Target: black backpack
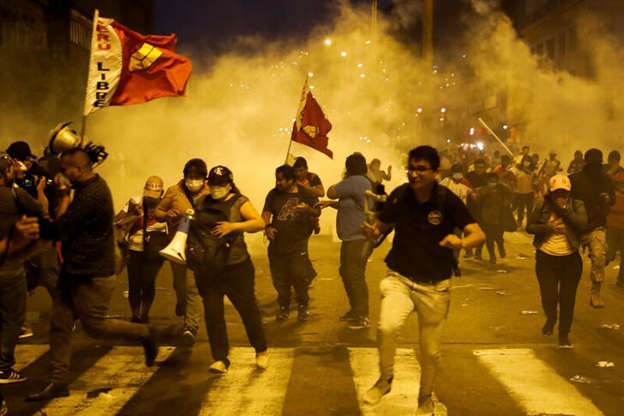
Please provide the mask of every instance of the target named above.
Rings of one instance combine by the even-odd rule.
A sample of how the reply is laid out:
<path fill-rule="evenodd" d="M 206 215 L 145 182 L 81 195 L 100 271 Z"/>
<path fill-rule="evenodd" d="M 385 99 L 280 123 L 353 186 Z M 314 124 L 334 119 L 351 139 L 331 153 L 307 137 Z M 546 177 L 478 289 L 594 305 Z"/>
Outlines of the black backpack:
<path fill-rule="evenodd" d="M 226 221 L 230 221 L 230 210 L 241 195 L 236 194 L 226 201 L 217 201 L 209 197 L 206 197 L 198 201 L 188 234 L 186 251 L 187 265 L 194 271 L 200 271 L 216 274 L 222 271 L 226 266 L 232 245 L 239 233 L 232 233 L 220 238 L 213 235 L 212 231 L 218 222 Z"/>

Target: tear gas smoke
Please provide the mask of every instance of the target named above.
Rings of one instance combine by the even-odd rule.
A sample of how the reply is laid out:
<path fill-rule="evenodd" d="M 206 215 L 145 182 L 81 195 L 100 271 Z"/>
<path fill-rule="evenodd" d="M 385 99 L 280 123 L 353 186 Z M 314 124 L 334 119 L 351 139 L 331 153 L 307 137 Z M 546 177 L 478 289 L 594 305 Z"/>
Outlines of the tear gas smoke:
<path fill-rule="evenodd" d="M 496 1 L 471 0 L 476 13 L 468 15 L 470 30 L 457 43 L 458 51 L 452 60 L 436 61 L 437 71 L 427 68 L 418 57 L 419 47 L 399 42 L 387 34 L 390 24 L 380 16 L 377 33 L 370 33 L 368 9 L 360 10 L 341 4 L 336 11 L 339 15 L 333 27 L 318 27 L 304 43 L 245 38 L 243 51 L 235 50 L 216 59 L 208 70 L 196 70 L 189 83 L 186 98 L 159 100 L 136 106 L 106 108 L 89 117 L 88 137 L 106 145 L 110 157 L 99 169 L 114 191 L 117 206 L 139 192 L 148 175 L 161 175 L 169 187 L 181 178 L 183 165 L 189 158 L 202 157 L 209 167 L 222 163 L 232 169 L 236 183 L 260 211 L 266 194 L 274 185 L 274 169 L 284 162 L 303 81 L 309 72 L 312 91 L 332 124 L 329 146 L 334 152 L 333 161 L 315 150 L 293 143 L 292 154 L 306 157 L 311 171 L 319 173 L 326 188 L 341 178 L 346 156 L 355 151 L 362 152 L 368 160 L 380 158 L 384 169 L 388 163 L 394 166 L 392 186 L 404 181 L 405 151 L 419 144 L 440 144 L 447 141 L 438 130 L 428 130 L 426 114 L 452 118 L 462 108 L 468 108 L 467 117 L 477 119 L 470 109 L 473 102 L 492 96 L 507 95 L 507 118 L 499 122 L 519 127 L 519 144 L 532 144 L 533 150 L 543 153 L 553 149 L 560 150 L 562 160 L 570 159 L 574 150 L 597 146 L 609 151 L 618 143 L 624 122 L 624 104 L 619 100 L 623 70 L 614 63 L 623 61 L 616 42 L 598 30 L 598 20 L 587 17 L 579 24 L 578 46 L 591 57 L 596 71 L 596 78 L 591 80 L 543 67 L 519 37 L 508 18 L 498 10 Z M 441 103 L 430 87 L 463 65 L 466 69 L 449 83 Z M 407 23 L 418 12 L 405 3 L 394 11 Z M 326 233 L 334 216 L 323 214 L 323 228 Z M 22 111 L 14 120 L 37 122 L 34 114 L 28 119 Z M 470 138 L 467 129 L 461 137 L 453 137 L 454 143 Z"/>

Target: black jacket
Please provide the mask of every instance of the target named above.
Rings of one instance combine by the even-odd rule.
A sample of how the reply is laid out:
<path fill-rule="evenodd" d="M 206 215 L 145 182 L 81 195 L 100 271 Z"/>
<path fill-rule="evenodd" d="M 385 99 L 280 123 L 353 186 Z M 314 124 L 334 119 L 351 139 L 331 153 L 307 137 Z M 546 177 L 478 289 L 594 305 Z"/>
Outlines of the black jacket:
<path fill-rule="evenodd" d="M 599 174 L 595 178 L 589 175 L 587 166 L 585 166 L 582 171 L 570 176 L 572 186 L 570 198 L 583 201 L 587 213 L 588 221 L 587 225 L 583 231 L 588 232 L 600 227 L 606 226 L 606 220 L 611 205 L 615 204 L 615 191 L 613 183 L 610 177 L 603 173 Z M 601 195 L 606 193 L 607 197 L 606 201 Z"/>
<path fill-rule="evenodd" d="M 115 271 L 113 224 L 114 213 L 111 193 L 106 183 L 98 174 L 76 187 L 74 197 L 67 210 L 58 220 L 61 232 L 62 252 L 64 260 L 63 269 L 67 274 L 89 277 L 104 277 L 113 275 Z"/>

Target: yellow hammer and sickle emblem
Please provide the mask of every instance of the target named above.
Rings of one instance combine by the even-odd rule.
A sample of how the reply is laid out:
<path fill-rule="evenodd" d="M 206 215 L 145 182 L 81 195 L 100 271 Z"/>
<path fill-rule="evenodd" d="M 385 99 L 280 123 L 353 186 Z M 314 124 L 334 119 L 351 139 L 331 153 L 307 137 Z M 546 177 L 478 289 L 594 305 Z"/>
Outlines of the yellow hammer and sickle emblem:
<path fill-rule="evenodd" d="M 161 51 L 153 46 L 147 43 L 143 43 L 143 45 L 132 55 L 130 59 L 129 68 L 130 72 L 133 72 L 147 69 L 162 55 Z"/>

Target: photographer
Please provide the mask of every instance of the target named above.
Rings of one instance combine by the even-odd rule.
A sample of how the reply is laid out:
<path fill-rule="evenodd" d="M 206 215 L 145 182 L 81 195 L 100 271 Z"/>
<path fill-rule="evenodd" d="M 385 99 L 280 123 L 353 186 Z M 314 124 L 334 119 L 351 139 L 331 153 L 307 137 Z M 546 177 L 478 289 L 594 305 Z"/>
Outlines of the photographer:
<path fill-rule="evenodd" d="M 75 192 L 72 199 L 68 191 L 60 199 L 58 221 L 64 261 L 59 279 L 59 296 L 53 299 L 50 338 L 51 370 L 51 382 L 40 392 L 27 397 L 28 401 L 49 400 L 53 398 L 69 395 L 68 387 L 70 372 L 72 327 L 76 318 L 80 319 L 86 332 L 92 337 L 140 342 L 144 347 L 146 365 L 153 366 L 158 350 L 148 325 L 128 322 L 118 319 L 108 319 L 107 312 L 111 296 L 116 284 L 114 250 L 113 221 L 114 214 L 111 193 L 105 181 L 93 171 L 93 162 L 86 150 L 75 148 L 62 153 L 61 162 L 63 174 L 69 179 Z"/>
<path fill-rule="evenodd" d="M 23 222 L 18 221 L 24 214 L 33 217 L 39 217 L 42 213 L 40 204 L 36 201 L 24 190 L 14 187 L 15 164 L 13 160 L 3 155 L 0 159 L 0 239 L 2 243 L 0 247 L 0 318 L 2 322 L 0 329 L 0 384 L 19 382 L 26 379 L 11 368 L 15 363 L 14 352 L 21 326 L 24 324 L 26 299 L 26 279 L 23 264 L 24 260 L 41 248 L 42 243 L 30 245 L 31 237 L 38 237 L 38 227 L 34 226 L 32 220 L 30 223 L 37 232 L 26 233 L 28 238 L 24 238 Z"/>
<path fill-rule="evenodd" d="M 35 198 L 41 203 L 44 217 L 53 217 L 58 203 L 58 191 L 51 178 L 49 169 L 58 164 L 58 158 L 52 154 L 52 159 L 43 161 L 46 167 L 35 162 L 36 156 L 32 154 L 30 147 L 26 142 L 16 141 L 9 146 L 7 153 L 21 166 L 16 171 L 15 184 Z M 31 258 L 24 264 L 28 291 L 32 291 L 39 286 L 45 287 L 51 297 L 55 296 L 60 267 L 58 255 L 54 246 L 48 245 L 45 249 Z M 24 325 L 19 338 L 31 337 L 33 333 L 29 326 Z"/>

